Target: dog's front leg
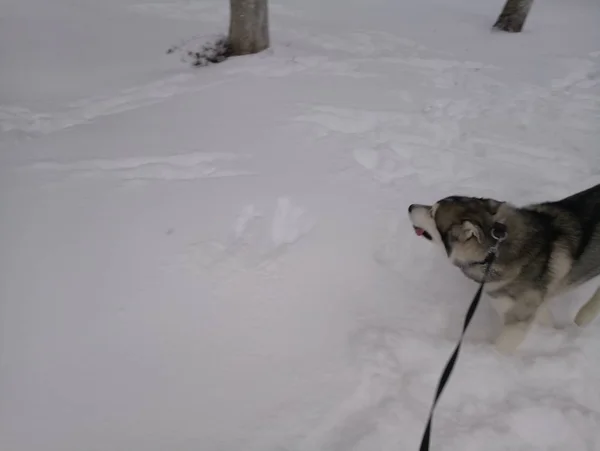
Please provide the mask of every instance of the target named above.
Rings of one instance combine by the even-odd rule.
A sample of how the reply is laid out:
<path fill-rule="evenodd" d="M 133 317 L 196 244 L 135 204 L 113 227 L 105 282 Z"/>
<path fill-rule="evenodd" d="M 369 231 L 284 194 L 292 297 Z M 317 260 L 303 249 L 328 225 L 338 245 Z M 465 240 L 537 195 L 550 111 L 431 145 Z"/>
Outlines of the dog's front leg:
<path fill-rule="evenodd" d="M 597 317 L 600 312 L 600 288 L 599 286 L 592 296 L 579 310 L 574 320 L 575 324 L 580 327 L 586 327 L 590 323 Z"/>
<path fill-rule="evenodd" d="M 495 341 L 495 346 L 498 351 L 504 354 L 509 354 L 515 351 L 524 340 L 533 322 L 537 316 L 540 322 L 547 324 L 553 322 L 549 310 L 543 305 L 544 299 L 540 293 L 536 292 L 530 292 L 516 300 L 511 308 L 504 314 L 504 325 L 502 331 Z"/>

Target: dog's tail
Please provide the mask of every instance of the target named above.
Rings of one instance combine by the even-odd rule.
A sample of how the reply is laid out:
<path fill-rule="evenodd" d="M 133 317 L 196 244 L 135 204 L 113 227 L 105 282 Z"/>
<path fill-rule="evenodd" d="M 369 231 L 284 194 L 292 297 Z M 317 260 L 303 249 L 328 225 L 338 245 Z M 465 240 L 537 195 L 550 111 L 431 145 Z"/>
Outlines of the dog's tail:
<path fill-rule="evenodd" d="M 590 324 L 600 313 L 600 288 L 599 286 L 590 299 L 581 307 L 576 315 L 574 320 L 575 324 L 580 327 L 584 327 Z"/>

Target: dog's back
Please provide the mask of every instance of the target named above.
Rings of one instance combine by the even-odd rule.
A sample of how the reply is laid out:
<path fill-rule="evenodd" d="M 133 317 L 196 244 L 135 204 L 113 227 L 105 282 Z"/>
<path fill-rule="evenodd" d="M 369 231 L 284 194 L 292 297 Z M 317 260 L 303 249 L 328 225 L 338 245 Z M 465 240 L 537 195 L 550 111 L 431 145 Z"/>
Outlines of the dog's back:
<path fill-rule="evenodd" d="M 579 230 L 570 233 L 577 233 L 578 241 L 573 257 L 573 265 L 568 277 L 569 285 L 578 285 L 600 274 L 600 184 L 575 194 L 554 203 L 550 204 L 570 214 Z"/>

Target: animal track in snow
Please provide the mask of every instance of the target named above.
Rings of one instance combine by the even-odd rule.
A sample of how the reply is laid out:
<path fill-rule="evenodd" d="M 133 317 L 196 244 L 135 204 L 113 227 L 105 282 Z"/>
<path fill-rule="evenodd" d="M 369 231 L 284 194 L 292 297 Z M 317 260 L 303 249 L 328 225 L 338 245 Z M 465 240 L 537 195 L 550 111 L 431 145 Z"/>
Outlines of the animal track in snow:
<path fill-rule="evenodd" d="M 367 327 L 358 331 L 351 337 L 350 348 L 361 375 L 354 391 L 328 413 L 316 428 L 311 431 L 298 447 L 300 451 L 344 451 L 352 449 L 382 449 L 380 442 L 373 446 L 359 446 L 370 441 L 381 441 L 385 431 L 380 428 L 389 421 L 398 423 L 399 416 L 406 428 L 422 428 L 422 419 L 415 416 L 413 412 L 425 411 L 426 407 L 422 401 L 424 392 L 428 399 L 429 393 L 424 391 L 425 386 L 419 376 L 431 365 L 422 351 L 422 347 L 431 348 L 431 342 L 413 337 L 403 336 L 388 330 Z"/>
<path fill-rule="evenodd" d="M 304 30 L 288 30 L 288 33 L 296 40 L 308 41 L 315 47 L 326 50 L 340 51 L 352 55 L 365 58 L 370 57 L 380 59 L 388 55 L 395 55 L 399 53 L 406 54 L 417 53 L 428 49 L 412 40 L 396 36 L 392 34 L 384 32 L 351 32 L 331 34 L 316 33 Z"/>
<path fill-rule="evenodd" d="M 305 208 L 294 205 L 291 199 L 287 197 L 279 197 L 272 215 L 265 214 L 265 209 L 260 209 L 252 203 L 243 207 L 236 217 L 231 226 L 228 238 L 224 242 L 218 240 L 206 241 L 190 244 L 185 252 L 185 266 L 194 269 L 198 269 L 204 273 L 208 270 L 216 276 L 227 277 L 233 272 L 240 270 L 255 269 L 274 260 L 284 250 L 298 241 L 312 230 L 316 223 L 316 218 Z"/>
<path fill-rule="evenodd" d="M 98 118 L 133 110 L 158 103 L 173 96 L 187 93 L 201 91 L 227 82 L 227 80 L 222 80 L 206 84 L 198 84 L 195 76 L 191 74 L 182 74 L 143 85 L 123 90 L 113 95 L 83 99 L 72 103 L 60 111 L 50 112 L 35 112 L 23 107 L 10 105 L 0 106 L 0 131 L 4 133 L 11 132 L 16 132 L 28 135 L 43 135 L 89 122 Z"/>
<path fill-rule="evenodd" d="M 231 75 L 240 74 L 251 74 L 255 76 L 274 78 L 289 76 L 300 72 L 304 72 L 342 77 L 359 78 L 374 77 L 372 73 L 358 70 L 358 64 L 350 61 L 341 61 L 320 55 L 297 55 L 291 50 L 282 46 L 271 48 L 259 57 L 244 64 L 227 69 L 226 73 Z"/>
<path fill-rule="evenodd" d="M 406 76 L 416 76 L 430 84 L 426 94 L 418 98 L 407 95 L 394 112 L 320 105 L 307 106 L 305 113 L 295 117 L 296 121 L 312 124 L 316 136 L 337 139 L 339 148 L 345 148 L 355 161 L 381 183 L 387 184 L 409 177 L 417 178 L 426 186 L 433 184 L 453 186 L 469 183 L 468 179 L 477 178 L 482 169 L 480 158 L 498 160 L 497 168 L 508 176 L 514 173 L 530 173 L 530 169 L 539 167 L 538 155 L 547 164 L 556 167 L 556 174 L 562 174 L 561 165 L 567 165 L 580 172 L 582 177 L 594 177 L 600 167 L 600 159 L 585 162 L 579 149 L 592 145 L 600 116 L 600 105 L 597 91 L 600 69 L 596 61 L 585 59 L 572 62 L 570 71 L 547 86 L 523 82 L 522 89 L 515 94 L 502 79 L 505 75 L 499 68 L 476 62 L 463 62 L 440 58 L 415 56 L 396 60 L 413 68 Z M 559 112 L 541 127 L 536 118 L 546 115 L 549 109 Z M 497 134 L 499 124 L 515 133 L 511 139 Z M 564 130 L 561 141 L 554 139 L 556 126 Z M 418 75 L 424 71 L 428 72 L 426 77 Z"/>
<path fill-rule="evenodd" d="M 313 107 L 313 112 L 298 116 L 295 120 L 315 124 L 316 132 L 330 134 L 358 136 L 363 141 L 362 146 L 356 146 L 357 140 L 352 139 L 352 155 L 358 164 L 371 172 L 379 182 L 388 183 L 410 176 L 418 177 L 428 184 L 469 177 L 478 169 L 467 161 L 459 161 L 455 152 L 450 152 L 462 139 L 460 128 L 453 117 L 442 117 L 435 120 L 431 120 L 432 110 L 425 111 L 421 114 L 393 113 L 386 111 L 371 111 L 321 106 Z"/>
<path fill-rule="evenodd" d="M 207 178 L 228 177 L 250 175 L 254 173 L 244 170 L 229 167 L 234 163 L 246 157 L 227 153 L 213 153 L 194 152 L 190 153 L 168 156 L 144 157 L 86 160 L 72 163 L 42 162 L 35 163 L 25 168 L 30 170 L 64 172 L 71 176 L 90 177 L 113 177 L 125 180 L 189 180 Z"/>
<path fill-rule="evenodd" d="M 315 220 L 307 212 L 304 208 L 293 206 L 289 198 L 282 197 L 277 200 L 277 206 L 271 227 L 271 237 L 273 244 L 277 247 L 292 244 L 312 229 L 315 224 Z"/>
<path fill-rule="evenodd" d="M 233 235 L 235 240 L 241 239 L 247 231 L 248 227 L 251 222 L 257 218 L 261 217 L 263 215 L 256 208 L 253 204 L 245 206 L 240 213 L 236 219 L 233 226 Z"/>
<path fill-rule="evenodd" d="M 264 247 L 267 252 L 271 252 L 282 247 L 295 243 L 303 236 L 310 232 L 316 222 L 315 218 L 304 208 L 294 205 L 291 199 L 287 197 L 279 197 L 276 202 L 276 205 L 269 225 L 263 223 L 268 220 L 263 220 L 262 231 L 262 237 L 256 237 L 258 242 L 262 242 Z M 249 227 L 250 224 L 259 220 L 259 218 L 264 218 L 264 214 L 252 204 L 244 207 L 238 215 L 232 227 L 234 241 L 244 240 L 250 232 Z"/>
<path fill-rule="evenodd" d="M 296 121 L 315 124 L 318 128 L 323 128 L 331 132 L 347 134 L 362 134 L 374 131 L 385 124 L 392 123 L 408 125 L 408 118 L 405 114 L 352 109 L 344 108 L 340 108 L 333 106 L 312 106 L 311 112 L 295 117 Z"/>

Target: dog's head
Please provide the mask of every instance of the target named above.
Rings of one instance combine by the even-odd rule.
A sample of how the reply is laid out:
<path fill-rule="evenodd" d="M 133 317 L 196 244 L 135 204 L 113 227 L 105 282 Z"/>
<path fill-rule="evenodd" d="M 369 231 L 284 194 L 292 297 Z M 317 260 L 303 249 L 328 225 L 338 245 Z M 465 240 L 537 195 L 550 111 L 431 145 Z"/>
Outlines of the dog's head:
<path fill-rule="evenodd" d="M 440 200 L 431 206 L 427 205 L 413 204 L 408 207 L 410 220 L 416 233 L 442 247 L 453 264 L 460 267 L 464 267 L 484 260 L 490 248 L 494 243 L 494 239 L 491 235 L 494 218 L 502 202 L 491 199 L 478 198 L 462 196 L 451 196 Z"/>

